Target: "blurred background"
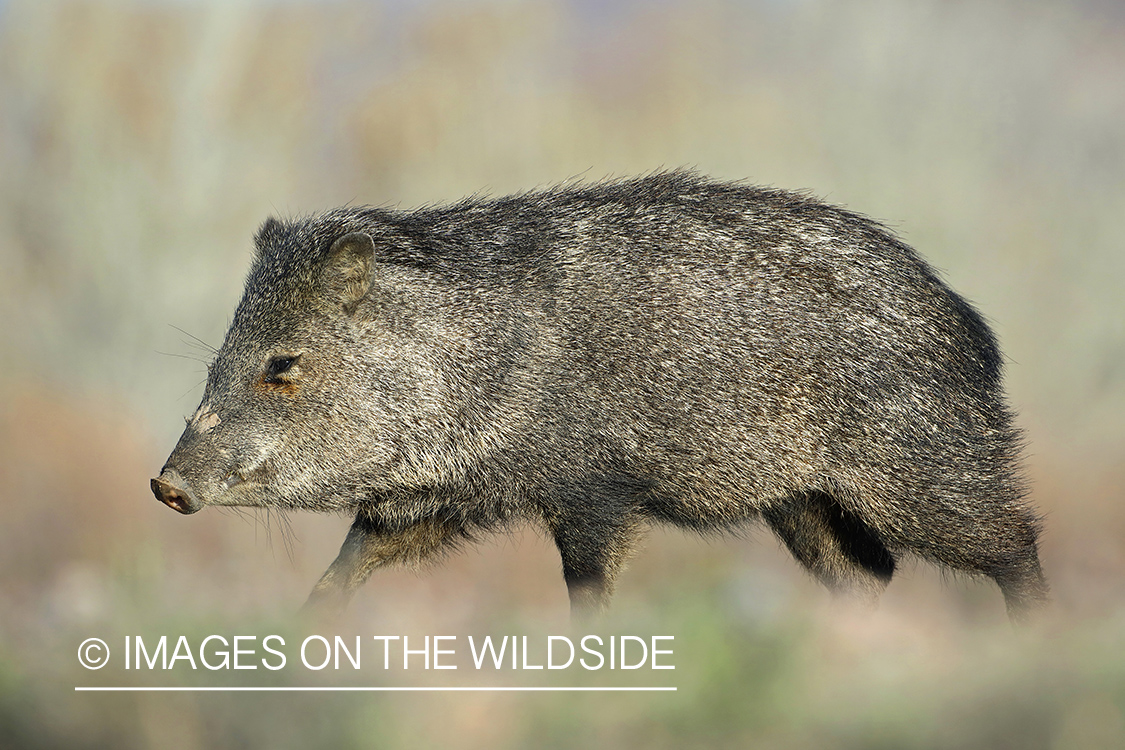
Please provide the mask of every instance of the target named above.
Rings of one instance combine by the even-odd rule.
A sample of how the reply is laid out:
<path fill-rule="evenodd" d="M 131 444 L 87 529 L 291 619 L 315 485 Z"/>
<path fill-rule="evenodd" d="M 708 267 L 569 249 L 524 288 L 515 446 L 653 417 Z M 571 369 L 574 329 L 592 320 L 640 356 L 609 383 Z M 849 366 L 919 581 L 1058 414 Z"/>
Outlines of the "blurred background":
<path fill-rule="evenodd" d="M 381 2 L 0 1 L 0 681 L 0 747 L 420 747 L 1125 748 L 1125 6 L 1115 0 L 917 0 L 624 1 L 388 0 Z M 675 635 L 675 670 L 637 676 L 452 672 L 279 673 L 85 672 L 74 660 L 78 643 L 93 635 L 119 645 L 124 635 L 286 634 L 300 642 L 291 616 L 337 550 L 347 518 L 208 511 L 185 519 L 154 501 L 147 487 L 200 399 L 208 344 L 219 345 L 249 266 L 252 233 L 268 215 L 299 215 L 347 203 L 410 206 L 679 166 L 813 193 L 885 221 L 989 316 L 1009 357 L 1008 388 L 1026 431 L 1034 501 L 1047 517 L 1041 555 L 1056 598 L 1047 620 L 1032 633 L 1012 632 L 995 585 L 906 564 L 874 613 L 833 601 L 762 531 L 707 541 L 657 529 L 622 579 L 613 615 L 590 632 Z M 341 631 L 356 634 L 564 633 L 570 626 L 557 552 L 534 531 L 520 531 L 461 552 L 431 571 L 378 573 L 362 591 Z M 76 684 L 320 684 L 676 684 L 676 694 L 75 694 Z"/>

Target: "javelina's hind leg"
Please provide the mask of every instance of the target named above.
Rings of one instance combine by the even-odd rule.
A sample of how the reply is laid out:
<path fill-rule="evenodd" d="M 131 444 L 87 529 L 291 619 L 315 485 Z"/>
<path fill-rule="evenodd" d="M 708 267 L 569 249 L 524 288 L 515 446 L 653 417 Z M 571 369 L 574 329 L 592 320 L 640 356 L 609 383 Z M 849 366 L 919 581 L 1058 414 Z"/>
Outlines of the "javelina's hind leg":
<path fill-rule="evenodd" d="M 831 590 L 848 594 L 873 603 L 891 580 L 895 567 L 895 559 L 876 532 L 858 516 L 846 509 L 828 494 L 812 491 L 771 506 L 763 512 L 764 519 L 798 561 Z"/>
<path fill-rule="evenodd" d="M 1031 551 L 1033 557 L 1022 561 L 1002 572 L 995 572 L 990 574 L 998 584 L 1005 598 L 1007 612 L 1011 621 L 1015 623 L 1024 623 L 1032 619 L 1033 615 L 1049 601 L 1049 587 L 1041 571 L 1037 553 L 1033 547 Z"/>
<path fill-rule="evenodd" d="M 917 553 L 959 570 L 987 575 L 995 581 L 1003 593 L 1009 618 L 1017 623 L 1026 621 L 1049 600 L 1049 588 L 1041 570 L 1037 546 L 1040 522 L 1032 511 L 1014 501 L 1007 503 L 967 503 L 950 500 L 945 506 L 959 509 L 959 514 L 932 519 L 926 528 L 928 537 L 923 540 L 905 540 L 917 545 Z"/>
<path fill-rule="evenodd" d="M 457 538 L 457 527 L 433 521 L 422 521 L 398 530 L 391 530 L 361 513 L 356 517 L 337 557 L 312 590 L 302 610 L 302 614 L 309 614 L 318 619 L 333 619 L 342 614 L 355 592 L 376 568 L 395 563 L 416 564 L 441 550 Z"/>
<path fill-rule="evenodd" d="M 1026 622 L 1049 602 L 1049 588 L 1040 566 L 1037 542 L 1040 525 L 1039 519 L 1029 509 L 1021 508 L 1017 511 L 993 522 L 995 540 L 987 557 L 989 562 L 981 569 L 996 581 L 1005 598 L 1007 612 L 1011 621 L 1018 624 Z"/>

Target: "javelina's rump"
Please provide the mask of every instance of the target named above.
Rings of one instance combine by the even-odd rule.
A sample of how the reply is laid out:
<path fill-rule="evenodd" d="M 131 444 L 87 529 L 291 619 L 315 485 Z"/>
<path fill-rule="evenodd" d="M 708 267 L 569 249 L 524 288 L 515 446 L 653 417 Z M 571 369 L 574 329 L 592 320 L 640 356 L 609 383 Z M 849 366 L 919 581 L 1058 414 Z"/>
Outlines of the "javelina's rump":
<path fill-rule="evenodd" d="M 664 522 L 705 532 L 763 520 L 804 566 L 830 587 L 874 598 L 888 584 L 900 555 L 909 554 L 996 580 L 1014 617 L 1022 616 L 1048 594 L 1037 556 L 1038 519 L 1025 502 L 1019 470 L 1019 436 L 1002 394 L 1000 354 L 988 326 L 910 248 L 864 217 L 792 193 L 714 182 L 684 171 L 625 181 L 557 189 L 407 212 L 351 207 L 291 222 L 268 219 L 256 238 L 257 254 L 228 334 L 210 369 L 203 400 L 153 487 L 156 497 L 185 514 L 213 504 L 346 511 L 356 517 L 338 558 L 314 589 L 310 603 L 342 608 L 375 567 L 424 559 L 476 534 L 527 521 L 540 525 L 557 543 L 572 604 L 597 608 L 607 602 L 616 575 L 647 523 Z"/>

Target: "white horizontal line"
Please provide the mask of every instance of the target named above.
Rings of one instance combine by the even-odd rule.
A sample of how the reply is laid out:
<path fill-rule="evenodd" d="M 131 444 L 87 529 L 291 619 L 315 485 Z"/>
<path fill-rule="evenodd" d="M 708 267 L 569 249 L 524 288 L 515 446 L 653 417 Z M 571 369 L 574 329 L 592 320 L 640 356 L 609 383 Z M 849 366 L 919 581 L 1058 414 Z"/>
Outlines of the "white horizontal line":
<path fill-rule="evenodd" d="M 484 687 L 460 687 L 456 686 L 440 687 L 391 686 L 381 687 L 360 686 L 356 687 L 312 686 L 264 686 L 260 687 L 246 686 L 221 687 L 211 686 L 181 687 L 155 686 L 150 687 L 132 686 L 118 687 L 112 686 L 74 687 L 76 692 L 579 692 L 608 692 L 677 691 L 677 687 L 582 687 L 574 686 L 552 687 L 530 687 L 508 686 Z"/>

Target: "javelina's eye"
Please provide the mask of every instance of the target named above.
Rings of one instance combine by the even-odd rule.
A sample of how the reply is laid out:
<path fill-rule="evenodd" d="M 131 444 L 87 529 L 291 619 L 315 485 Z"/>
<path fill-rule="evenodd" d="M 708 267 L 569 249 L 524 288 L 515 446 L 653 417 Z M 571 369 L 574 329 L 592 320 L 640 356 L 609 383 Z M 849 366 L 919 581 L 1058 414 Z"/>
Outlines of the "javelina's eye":
<path fill-rule="evenodd" d="M 280 376 L 290 371 L 299 358 L 299 355 L 283 355 L 271 358 L 267 364 L 265 376 L 267 382 L 275 381 Z"/>

